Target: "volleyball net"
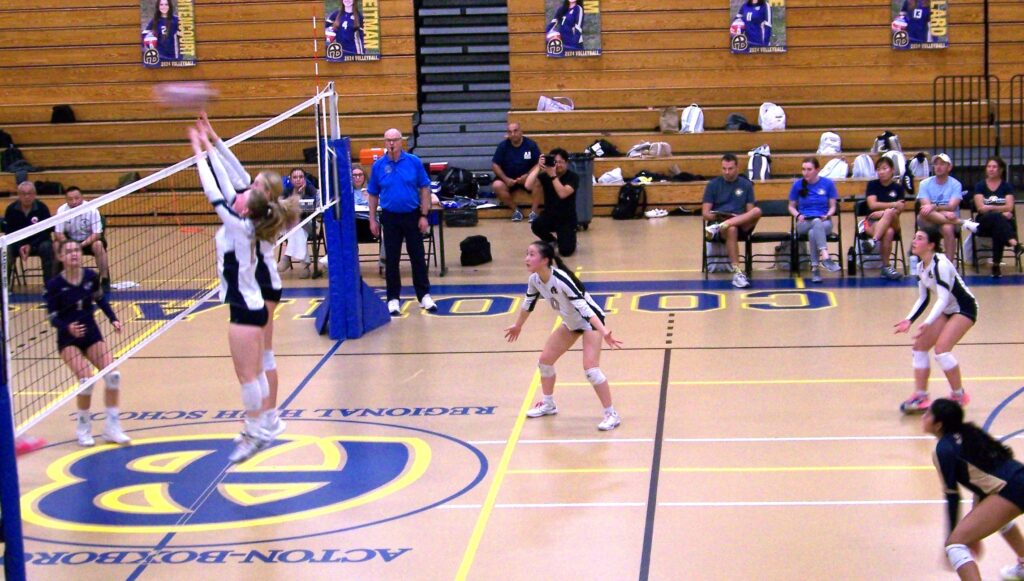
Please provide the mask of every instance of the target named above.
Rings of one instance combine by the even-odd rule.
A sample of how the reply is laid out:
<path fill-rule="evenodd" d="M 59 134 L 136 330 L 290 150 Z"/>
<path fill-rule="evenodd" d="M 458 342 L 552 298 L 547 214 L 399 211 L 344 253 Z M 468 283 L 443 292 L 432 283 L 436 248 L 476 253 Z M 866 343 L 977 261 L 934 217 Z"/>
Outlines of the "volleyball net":
<path fill-rule="evenodd" d="M 88 389 L 177 323 L 201 310 L 219 306 L 217 262 L 214 235 L 220 223 L 204 194 L 195 165 L 196 157 L 190 157 L 109 193 L 0 237 L 0 261 L 2 265 L 3 337 L 4 352 L 0 394 L 0 457 L 11 451 L 0 485 L 0 510 L 7 530 L 12 517 L 17 518 L 17 483 L 7 468 L 13 469 L 14 440 L 84 390 Z M 98 308 L 94 315 L 114 361 L 81 383 L 57 350 L 57 331 L 50 322 L 44 297 L 45 283 L 60 268 L 59 253 L 64 240 L 84 239 L 82 265 L 109 277 L 108 300 L 123 328 L 118 333 Z M 333 85 L 278 116 L 233 137 L 221 135 L 252 177 L 266 168 L 287 176 L 292 168 L 301 168 L 316 181 L 323 167 L 321 142 L 338 135 L 337 101 Z M 337 198 L 332 180 L 325 180 L 313 205 L 303 207 L 303 220 L 293 228 L 301 228 L 334 204 Z M 12 543 L 21 543 L 7 534 L 5 569 L 10 563 Z M 187 121 L 182 121 L 179 139 L 186 140 Z M 86 236 L 95 236 L 98 229 L 101 249 Z M 215 131 L 219 120 L 210 119 Z"/>

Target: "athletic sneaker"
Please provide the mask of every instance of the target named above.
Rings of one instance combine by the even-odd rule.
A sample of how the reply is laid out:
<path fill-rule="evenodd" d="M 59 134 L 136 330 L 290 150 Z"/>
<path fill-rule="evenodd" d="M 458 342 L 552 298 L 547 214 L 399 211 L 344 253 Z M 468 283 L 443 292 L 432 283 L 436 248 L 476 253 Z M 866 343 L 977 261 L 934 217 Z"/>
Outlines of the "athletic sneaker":
<path fill-rule="evenodd" d="M 721 223 L 716 223 L 708 225 L 705 229 L 705 239 L 708 241 L 714 241 L 717 237 L 721 228 Z"/>
<path fill-rule="evenodd" d="M 615 412 L 605 413 L 603 420 L 598 425 L 598 429 L 601 431 L 606 431 L 613 430 L 621 424 L 621 417 Z"/>
<path fill-rule="evenodd" d="M 118 423 L 112 423 L 108 422 L 105 427 L 104 431 L 102 435 L 105 440 L 111 443 L 122 445 L 126 445 L 131 443 L 131 438 L 125 434 Z"/>
<path fill-rule="evenodd" d="M 976 233 L 980 223 L 972 220 L 968 219 L 967 220 L 963 220 L 961 224 L 963 228 L 973 233 Z"/>
<path fill-rule="evenodd" d="M 558 413 L 557 407 L 553 404 L 547 404 L 543 400 L 538 402 L 536 405 L 525 413 L 528 418 L 536 418 L 549 415 L 554 415 Z"/>
<path fill-rule="evenodd" d="M 514 222 L 519 222 L 523 220 L 523 215 L 521 211 L 517 208 L 518 209 L 515 209 L 510 219 Z"/>
<path fill-rule="evenodd" d="M 732 281 L 732 285 L 737 288 L 746 288 L 750 286 L 750 283 L 747 277 L 741 270 L 738 269 L 734 271 Z"/>
<path fill-rule="evenodd" d="M 1024 581 L 1024 565 L 1018 562 L 1018 563 L 1001 568 L 1001 579 L 1004 581 Z"/>
<path fill-rule="evenodd" d="M 401 309 L 399 300 L 395 299 L 387 301 L 387 307 L 389 312 L 391 316 L 401 316 Z"/>
<path fill-rule="evenodd" d="M 910 398 L 900 404 L 900 411 L 905 414 L 909 415 L 912 414 L 923 413 L 929 409 L 931 402 L 927 393 L 923 394 L 914 393 Z"/>
<path fill-rule="evenodd" d="M 429 294 L 425 294 L 420 300 L 421 307 L 429 312 L 437 312 L 437 305 Z"/>
<path fill-rule="evenodd" d="M 241 433 L 241 439 L 231 453 L 228 458 L 231 463 L 238 463 L 243 462 L 251 457 L 260 450 L 269 445 L 270 440 L 264 430 L 256 428 L 260 433 L 254 434 L 250 432 L 251 427 L 247 426 Z"/>
<path fill-rule="evenodd" d="M 894 267 L 890 266 L 886 266 L 881 269 L 881 277 L 888 280 L 898 281 L 902 279 L 903 275 L 897 271 Z"/>
<path fill-rule="evenodd" d="M 531 211 L 528 217 L 528 223 L 532 223 L 536 220 L 538 216 L 535 212 Z"/>
<path fill-rule="evenodd" d="M 826 270 L 833 273 L 838 272 L 843 268 L 830 258 L 822 261 L 821 264 Z"/>
<path fill-rule="evenodd" d="M 962 407 L 966 407 L 970 402 L 971 398 L 969 394 L 964 388 L 958 396 L 954 391 L 950 393 L 949 399 L 957 403 Z"/>
<path fill-rule="evenodd" d="M 275 438 L 283 433 L 286 429 L 287 425 L 278 415 L 274 414 L 272 422 L 261 426 L 266 432 L 268 443 L 272 442 Z"/>
<path fill-rule="evenodd" d="M 812 276 L 811 279 L 813 283 L 819 283 L 823 282 L 822 276 L 821 276 L 819 268 L 815 267 L 811 271 Z"/>
<path fill-rule="evenodd" d="M 878 241 L 872 238 L 867 238 L 862 241 L 862 247 L 865 254 L 872 254 L 877 247 Z"/>
<path fill-rule="evenodd" d="M 83 447 L 91 447 L 95 445 L 95 441 L 91 433 L 91 421 L 88 420 L 84 421 L 79 420 L 76 429 L 76 434 L 79 445 Z"/>

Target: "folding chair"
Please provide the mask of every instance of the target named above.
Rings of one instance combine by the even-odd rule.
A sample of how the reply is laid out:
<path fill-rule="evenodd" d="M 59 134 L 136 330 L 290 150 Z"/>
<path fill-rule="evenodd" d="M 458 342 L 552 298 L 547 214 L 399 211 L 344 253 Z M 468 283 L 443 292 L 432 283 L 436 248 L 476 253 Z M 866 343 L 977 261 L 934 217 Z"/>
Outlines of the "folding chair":
<path fill-rule="evenodd" d="M 753 244 L 760 244 L 771 243 L 776 245 L 792 240 L 792 232 L 779 230 L 769 231 L 756 230 L 747 237 L 745 244 L 745 270 L 748 278 L 752 275 L 752 263 L 776 263 L 776 256 L 774 251 L 770 254 L 753 254 Z M 762 217 L 758 223 L 759 227 L 765 224 L 765 219 L 786 217 L 791 219 L 788 209 L 788 200 L 769 200 L 754 203 L 762 212 Z"/>
<path fill-rule="evenodd" d="M 861 230 L 860 222 L 872 213 L 865 198 L 855 200 L 855 234 L 853 246 L 855 264 L 859 271 L 862 278 L 866 272 L 863 266 L 865 256 L 861 250 L 860 242 L 871 238 L 867 233 Z M 901 264 L 904 276 L 908 275 L 908 270 L 901 230 L 896 230 L 891 249 L 891 264 Z"/>
<path fill-rule="evenodd" d="M 836 264 L 843 265 L 842 254 L 842 200 L 837 200 L 836 207 L 836 212 L 831 221 L 833 225 L 832 232 L 826 236 L 826 243 L 836 244 L 836 253 L 829 251 L 829 258 L 835 257 Z M 791 215 L 791 232 L 793 243 L 791 246 L 792 252 L 791 260 L 793 266 L 792 271 L 794 274 L 798 273 L 804 260 L 800 257 L 800 243 L 809 241 L 808 234 L 797 235 L 796 224 L 796 218 Z M 808 249 L 808 252 L 817 252 L 817 249 Z M 842 270 L 843 276 L 847 275 L 844 267 Z M 806 262 L 811 262 L 808 256 Z"/>
<path fill-rule="evenodd" d="M 982 237 L 991 239 L 991 236 L 981 236 L 976 233 L 972 235 L 975 239 L 971 245 L 971 262 L 974 267 L 976 273 L 980 272 L 979 258 L 986 255 L 994 260 L 993 256 L 993 252 L 991 248 L 980 248 L 977 239 Z M 1016 254 L 1013 248 L 1006 248 L 1013 257 L 1018 272 L 1022 272 L 1022 263 L 1021 256 Z M 978 222 L 979 214 L 971 196 L 968 207 L 971 213 L 971 219 Z M 1017 225 L 1016 204 L 1014 204 L 1012 212 L 1011 223 L 1016 233 Z M 969 202 L 966 198 L 963 202 Z"/>

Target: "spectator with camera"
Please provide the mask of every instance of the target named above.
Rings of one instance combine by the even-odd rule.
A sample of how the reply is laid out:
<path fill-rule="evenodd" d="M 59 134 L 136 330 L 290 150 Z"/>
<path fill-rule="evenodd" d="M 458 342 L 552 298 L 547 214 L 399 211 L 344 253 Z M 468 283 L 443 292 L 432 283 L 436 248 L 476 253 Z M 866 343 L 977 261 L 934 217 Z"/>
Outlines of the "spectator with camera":
<path fill-rule="evenodd" d="M 289 234 L 283 247 L 278 266 L 278 272 L 284 272 L 292 268 L 292 261 L 299 262 L 303 265 L 299 278 L 306 279 L 311 277 L 311 264 L 307 246 L 308 238 L 314 233 L 312 220 L 301 228 Z M 301 215 L 303 219 L 311 213 L 318 193 L 317 188 L 309 182 L 303 169 L 296 167 L 290 173 L 290 185 L 281 195 L 282 200 L 287 199 L 295 195 L 299 196 L 298 204 L 302 211 Z M 295 223 L 286 225 L 287 230 L 294 228 Z"/>
<path fill-rule="evenodd" d="M 539 162 L 529 174 L 525 182 L 525 187 L 531 191 L 538 187 L 543 190 L 544 209 L 531 225 L 533 233 L 544 242 L 555 243 L 560 256 L 570 256 L 575 252 L 577 244 L 577 234 L 576 191 L 579 185 L 579 177 L 568 168 L 568 152 L 563 148 L 554 148 L 550 153 L 541 157 Z"/>
<path fill-rule="evenodd" d="M 523 220 L 523 215 L 513 200 L 513 194 L 518 190 L 527 191 L 531 196 L 532 208 L 528 221 L 533 222 L 538 214 L 540 199 L 539 195 L 525 186 L 526 180 L 532 169 L 536 166 L 541 155 L 538 145 L 532 140 L 524 136 L 519 123 L 510 122 L 507 127 L 507 138 L 498 145 L 492 159 L 492 169 L 496 177 L 492 185 L 492 190 L 501 202 L 513 210 L 512 221 L 517 222 Z"/>

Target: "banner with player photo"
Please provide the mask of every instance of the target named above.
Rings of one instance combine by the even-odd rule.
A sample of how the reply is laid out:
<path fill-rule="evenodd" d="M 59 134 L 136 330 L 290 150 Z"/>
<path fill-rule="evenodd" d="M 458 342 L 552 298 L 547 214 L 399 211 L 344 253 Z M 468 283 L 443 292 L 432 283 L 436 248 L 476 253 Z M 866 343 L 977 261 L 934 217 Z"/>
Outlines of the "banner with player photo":
<path fill-rule="evenodd" d="M 194 0 L 140 0 L 141 22 L 142 64 L 148 68 L 179 67 L 195 66 L 197 61 L 196 50 L 195 19 Z"/>
<path fill-rule="evenodd" d="M 891 45 L 894 50 L 944 49 L 948 47 L 948 2 L 943 0 L 890 0 L 892 14 L 891 35 Z"/>
<path fill-rule="evenodd" d="M 546 31 L 546 53 L 548 57 L 560 58 L 565 57 L 580 57 L 601 56 L 601 33 L 600 0 L 545 0 Z"/>
<path fill-rule="evenodd" d="M 730 0 L 730 50 L 734 54 L 773 53 L 787 52 L 786 6 L 784 0 Z"/>
<path fill-rule="evenodd" d="M 380 16 L 378 0 L 325 0 L 325 33 L 326 61 L 333 62 L 374 61 L 380 60 Z"/>

